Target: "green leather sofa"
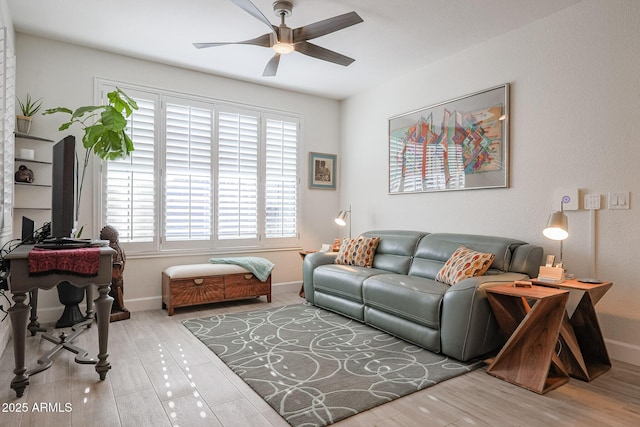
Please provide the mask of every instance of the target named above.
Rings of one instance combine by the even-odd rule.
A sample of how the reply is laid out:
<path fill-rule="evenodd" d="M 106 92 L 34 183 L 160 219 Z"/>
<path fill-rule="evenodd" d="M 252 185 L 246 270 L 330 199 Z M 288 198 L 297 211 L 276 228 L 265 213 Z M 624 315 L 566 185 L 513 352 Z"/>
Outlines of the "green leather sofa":
<path fill-rule="evenodd" d="M 305 298 L 309 303 L 341 314 L 365 323 L 434 352 L 441 353 L 462 361 L 480 357 L 498 348 L 504 341 L 487 299 L 485 288 L 493 285 L 536 277 L 542 261 L 543 249 L 511 238 L 449 233 L 431 233 L 401 230 L 366 231 L 362 236 L 380 238 L 372 268 L 333 264 L 337 253 L 315 253 L 305 256 L 303 274 Z M 484 275 L 463 280 L 452 286 L 435 281 L 436 274 L 460 245 L 482 252 L 496 254 L 492 264 Z"/>

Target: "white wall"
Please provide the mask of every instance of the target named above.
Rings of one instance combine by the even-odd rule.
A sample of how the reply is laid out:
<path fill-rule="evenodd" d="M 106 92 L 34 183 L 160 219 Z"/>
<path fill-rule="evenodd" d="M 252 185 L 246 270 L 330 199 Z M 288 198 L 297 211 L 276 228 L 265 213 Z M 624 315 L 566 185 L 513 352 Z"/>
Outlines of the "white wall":
<path fill-rule="evenodd" d="M 631 192 L 631 209 L 624 211 L 602 209 L 596 213 L 597 229 L 597 271 L 600 278 L 613 281 L 615 285 L 596 306 L 612 358 L 638 364 L 640 359 L 640 293 L 636 259 L 640 245 L 640 174 L 637 167 L 640 151 L 637 124 L 640 107 L 640 3 L 636 0 L 590 0 L 530 25 L 457 54 L 424 69 L 407 71 L 405 76 L 354 96 L 343 102 L 341 139 L 342 177 L 345 184 L 341 193 L 342 204 L 352 204 L 354 234 L 371 229 L 415 229 L 433 232 L 458 232 L 509 236 L 543 246 L 548 253 L 558 253 L 558 243 L 544 238 L 541 233 L 550 213 L 559 208 L 552 196 L 557 188 L 576 188 L 585 193 Z M 508 82 L 511 84 L 511 188 L 407 195 L 387 195 L 387 137 L 389 117 Z M 570 235 L 564 246 L 564 259 L 570 272 L 582 277 L 591 275 L 589 211 L 568 212 Z"/>
<path fill-rule="evenodd" d="M 302 220 L 300 228 L 302 249 L 318 249 L 322 243 L 332 241 L 339 231 L 332 220 L 339 208 L 337 191 L 309 190 L 307 182 L 307 153 L 311 151 L 336 153 L 338 149 L 340 107 L 337 101 L 247 83 L 76 46 L 18 33 L 16 37 L 17 67 L 17 95 L 22 98 L 28 91 L 34 98 L 44 97 L 44 108 L 63 106 L 74 108 L 83 105 L 92 105 L 94 101 L 94 78 L 98 77 L 204 96 L 302 114 L 304 154 L 301 182 Z M 136 258 L 128 257 L 124 275 L 125 305 L 131 310 L 159 308 L 161 295 L 161 272 L 165 267 L 178 263 L 192 263 L 207 262 L 209 255 L 203 254 L 199 256 Z M 265 252 L 258 254 L 276 263 L 272 279 L 275 284 L 301 281 L 301 260 L 296 250 Z M 36 117 L 31 133 L 56 140 L 67 134 L 56 130 L 65 117 L 60 115 Z M 55 320 L 62 312 L 53 289 L 41 297 L 39 315 L 43 320 Z M 84 229 L 93 230 L 92 199 L 83 195 L 79 223 L 88 225 Z M 85 188 L 93 188 L 90 180 L 85 183 Z M 77 129 L 74 133 L 80 142 L 81 134 Z"/>

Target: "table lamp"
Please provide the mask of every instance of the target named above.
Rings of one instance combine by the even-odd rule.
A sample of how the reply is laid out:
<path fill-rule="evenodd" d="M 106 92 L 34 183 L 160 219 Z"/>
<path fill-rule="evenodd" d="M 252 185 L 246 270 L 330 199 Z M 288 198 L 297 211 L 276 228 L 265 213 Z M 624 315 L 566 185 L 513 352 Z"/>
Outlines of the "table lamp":
<path fill-rule="evenodd" d="M 350 217 L 351 211 L 351 207 L 350 205 L 348 210 L 341 210 L 338 214 L 334 220 L 334 222 L 340 226 L 344 227 L 347 223 L 347 219 L 349 222 L 349 237 L 351 240 L 351 222 Z"/>
<path fill-rule="evenodd" d="M 560 240 L 560 253 L 559 262 L 562 262 L 563 240 L 567 239 L 569 235 L 568 232 L 568 219 L 563 210 L 564 198 L 561 202 L 561 210 L 550 215 L 547 225 L 543 231 L 544 236 L 552 240 Z"/>

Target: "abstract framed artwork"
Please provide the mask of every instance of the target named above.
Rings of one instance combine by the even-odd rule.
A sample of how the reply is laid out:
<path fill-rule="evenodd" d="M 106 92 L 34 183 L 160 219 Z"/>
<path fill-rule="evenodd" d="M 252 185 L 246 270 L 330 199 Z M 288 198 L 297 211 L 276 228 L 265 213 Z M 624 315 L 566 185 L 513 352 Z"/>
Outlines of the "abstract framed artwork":
<path fill-rule="evenodd" d="M 394 194 L 508 187 L 509 157 L 509 84 L 505 84 L 390 118 L 389 123 L 389 193 Z"/>
<path fill-rule="evenodd" d="M 314 189 L 325 189 L 336 190 L 336 169 L 337 155 L 311 152 L 309 160 L 309 188 Z"/>

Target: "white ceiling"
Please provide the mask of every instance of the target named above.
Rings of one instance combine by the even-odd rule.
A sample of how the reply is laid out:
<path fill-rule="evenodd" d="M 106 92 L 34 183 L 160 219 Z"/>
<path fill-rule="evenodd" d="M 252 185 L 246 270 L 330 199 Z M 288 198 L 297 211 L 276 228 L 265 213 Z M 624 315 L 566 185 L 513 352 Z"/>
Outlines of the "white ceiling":
<path fill-rule="evenodd" d="M 16 31 L 40 36 L 121 54 L 272 86 L 338 99 L 342 99 L 394 77 L 427 65 L 448 56 L 525 25 L 578 3 L 582 0 L 294 0 L 293 14 L 286 21 L 288 26 L 294 28 L 355 10 L 365 22 L 313 40 L 315 44 L 357 59 L 348 68 L 294 53 L 281 57 L 277 77 L 262 77 L 262 71 L 273 53 L 270 49 L 256 46 L 235 45 L 197 50 L 192 42 L 237 41 L 254 38 L 268 32 L 267 26 L 227 0 L 111 0 L 107 2 L 82 0 L 7 0 Z M 273 24 L 280 24 L 272 9 L 273 0 L 252 1 Z"/>

